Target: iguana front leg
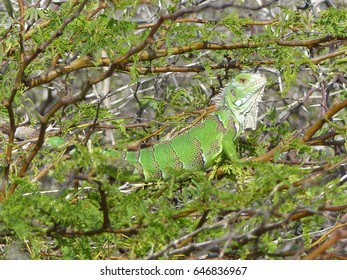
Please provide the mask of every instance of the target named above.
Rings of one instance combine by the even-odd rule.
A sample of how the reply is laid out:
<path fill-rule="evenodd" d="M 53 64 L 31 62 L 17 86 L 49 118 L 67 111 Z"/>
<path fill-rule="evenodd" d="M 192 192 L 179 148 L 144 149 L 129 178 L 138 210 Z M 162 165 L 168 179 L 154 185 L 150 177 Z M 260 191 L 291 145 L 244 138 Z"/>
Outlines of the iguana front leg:
<path fill-rule="evenodd" d="M 238 141 L 235 137 L 235 133 L 234 130 L 230 130 L 226 132 L 222 140 L 222 149 L 223 151 L 231 161 L 238 161 L 239 159 L 237 148 Z"/>

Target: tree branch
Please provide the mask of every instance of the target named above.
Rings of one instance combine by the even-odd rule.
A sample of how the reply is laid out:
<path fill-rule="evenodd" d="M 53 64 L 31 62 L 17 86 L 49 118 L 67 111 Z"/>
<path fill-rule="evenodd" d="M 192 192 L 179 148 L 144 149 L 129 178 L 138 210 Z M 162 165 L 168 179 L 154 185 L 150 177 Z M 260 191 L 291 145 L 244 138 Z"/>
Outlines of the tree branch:
<path fill-rule="evenodd" d="M 111 62 L 108 58 L 101 58 L 95 61 L 90 57 L 86 56 L 82 56 L 69 64 L 60 66 L 53 70 L 44 73 L 25 81 L 25 85 L 29 88 L 31 88 L 48 83 L 60 76 L 85 68 L 98 66 L 99 67 L 109 66 Z M 270 40 L 262 43 L 245 43 L 227 44 L 202 42 L 194 43 L 188 46 L 177 47 L 170 49 L 170 54 L 173 55 L 181 55 L 196 50 L 228 50 L 246 48 L 270 47 L 274 41 Z M 205 71 L 205 67 L 202 65 L 188 66 L 182 66 L 169 65 L 165 66 L 144 67 L 139 66 L 135 69 L 141 74 L 155 73 L 172 72 L 201 72 Z M 138 61 L 149 61 L 166 56 L 168 55 L 169 51 L 166 49 L 162 49 L 150 53 L 146 51 L 142 51 Z M 339 50 L 332 53 L 314 58 L 310 58 L 311 62 L 316 65 L 324 61 L 336 57 L 346 55 L 346 50 Z M 239 68 L 243 65 L 235 60 L 230 62 L 222 62 L 211 66 L 212 70 L 222 69 Z M 113 71 L 117 70 L 130 72 L 132 66 L 128 64 L 130 61 L 126 60 L 120 63 L 116 63 L 113 67 Z M 275 60 L 271 59 L 251 62 L 253 66 L 266 65 L 271 65 L 275 63 Z M 311 43 L 310 39 L 305 42 L 301 41 L 301 44 L 307 44 L 308 47 Z M 287 40 L 288 45 L 291 43 Z M 284 40 L 281 44 L 285 44 Z"/>
<path fill-rule="evenodd" d="M 300 139 L 300 143 L 307 143 L 311 138 L 328 120 L 329 119 L 339 111 L 344 108 L 347 107 L 347 99 L 339 103 L 335 104 L 321 117 L 310 126 L 304 134 L 302 138 Z M 286 142 L 281 142 L 274 148 L 262 156 L 256 157 L 250 160 L 250 161 L 257 162 L 262 162 L 271 160 L 276 152 L 283 152 L 289 150 L 291 141 L 295 139 L 293 138 L 291 139 L 284 141 Z"/>

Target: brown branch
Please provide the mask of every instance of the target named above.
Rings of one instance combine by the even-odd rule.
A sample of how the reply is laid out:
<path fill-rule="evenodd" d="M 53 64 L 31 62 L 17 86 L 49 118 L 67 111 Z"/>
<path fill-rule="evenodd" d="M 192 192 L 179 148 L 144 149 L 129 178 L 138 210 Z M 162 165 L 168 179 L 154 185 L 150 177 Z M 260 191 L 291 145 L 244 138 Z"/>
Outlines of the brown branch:
<path fill-rule="evenodd" d="M 334 52 L 324 55 L 314 58 L 311 59 L 312 63 L 316 65 L 317 65 L 321 62 L 325 60 L 326 60 L 339 56 L 346 55 L 347 53 L 347 51 L 345 50 L 339 50 L 335 52 Z"/>
<path fill-rule="evenodd" d="M 100 205 L 102 212 L 103 216 L 103 220 L 102 229 L 107 230 L 111 228 L 111 224 L 109 216 L 109 211 L 107 203 L 107 199 L 106 192 L 102 187 L 100 183 L 98 183 L 98 188 L 100 195 Z"/>
<path fill-rule="evenodd" d="M 219 238 L 210 241 L 198 243 L 191 243 L 179 248 L 177 248 L 180 243 L 194 236 L 194 237 L 201 233 L 201 232 L 219 228 L 228 226 L 234 219 L 244 213 L 244 211 L 240 211 L 227 220 L 223 220 L 210 225 L 205 225 L 195 230 L 176 240 L 172 240 L 165 248 L 158 252 L 148 255 L 145 259 L 155 259 L 161 256 L 165 255 L 186 254 L 198 249 L 203 249 L 215 245 L 220 247 L 223 242 L 234 242 L 236 243 L 235 247 L 246 244 L 253 241 L 262 235 L 273 230 L 278 229 L 294 221 L 302 219 L 302 218 L 318 214 L 323 215 L 323 212 L 318 212 L 308 208 L 306 209 L 298 209 L 291 212 L 283 214 L 284 219 L 271 223 L 262 223 L 257 227 L 243 234 L 237 235 L 231 231 Z M 256 211 L 256 213 L 260 213 L 260 211 Z"/>
<path fill-rule="evenodd" d="M 200 219 L 198 224 L 195 229 L 196 230 L 200 228 L 206 223 L 208 215 L 210 211 L 208 208 L 206 211 L 205 209 Z M 180 242 L 177 246 L 178 248 L 182 247 L 188 243 L 194 240 L 195 238 L 198 234 L 194 235 L 189 236 L 187 239 L 186 239 Z"/>
<path fill-rule="evenodd" d="M 192 23 L 203 24 L 210 23 L 221 24 L 221 21 L 219 20 L 206 20 L 198 18 L 193 17 L 189 18 L 188 17 L 184 18 L 179 18 L 174 21 L 176 23 Z M 278 20 L 268 20 L 264 21 L 253 21 L 242 24 L 242 26 L 255 26 L 253 25 L 261 26 L 273 24 L 278 22 Z M 135 28 L 138 29 L 145 29 L 153 27 L 155 23 L 146 23 L 144 24 L 140 24 Z"/>
<path fill-rule="evenodd" d="M 104 1 L 106 0 L 99 0 L 99 4 L 97 8 L 91 11 L 88 15 L 86 19 L 89 21 L 90 20 L 97 14 L 101 11 L 107 8 L 108 4 Z"/>
<path fill-rule="evenodd" d="M 339 211 L 343 211 L 347 210 L 347 204 L 342 204 L 344 205 L 325 205 L 318 207 L 318 210 L 321 211 L 330 211 L 334 212 Z"/>
<path fill-rule="evenodd" d="M 166 56 L 170 53 L 170 55 L 177 55 L 193 51 L 200 50 L 230 50 L 244 48 L 256 48 L 270 46 L 274 44 L 281 46 L 304 46 L 308 48 L 318 45 L 323 42 L 326 42 L 330 40 L 339 40 L 343 41 L 347 40 L 347 36 L 345 37 L 332 37 L 328 36 L 328 37 L 304 40 L 294 40 L 270 39 L 259 42 L 255 42 L 251 41 L 247 42 L 229 43 L 198 42 L 183 46 L 175 47 L 168 49 L 161 49 L 155 52 L 148 52 L 146 51 L 142 52 L 139 58 L 140 61 L 149 61 Z"/>
<path fill-rule="evenodd" d="M 50 170 L 52 170 L 61 159 L 66 159 L 70 157 L 71 156 L 67 156 L 63 157 L 64 154 L 62 152 L 58 160 L 53 162 L 49 164 L 43 169 L 38 172 L 31 180 L 31 182 L 37 182 L 43 178 L 43 177 L 47 175 Z M 65 152 L 65 151 L 66 150 L 62 151 Z"/>
<path fill-rule="evenodd" d="M 189 72 L 193 72 L 197 73 L 205 71 L 207 69 L 201 64 L 190 66 L 184 66 L 168 65 L 164 66 L 136 67 L 137 72 L 144 75 L 152 73 L 157 73 L 178 72 L 182 73 Z M 243 67 L 243 65 L 237 61 L 227 61 L 229 62 L 224 62 L 213 64 L 209 67 L 211 70 L 226 69 L 233 69 L 238 68 L 238 69 Z M 274 60 L 263 60 L 261 61 L 253 61 L 251 64 L 252 66 L 269 65 L 276 63 Z M 124 71 L 129 72 L 133 69 L 132 66 L 126 65 L 120 65 L 119 69 Z"/>
<path fill-rule="evenodd" d="M 170 50 L 164 49 L 149 52 L 145 50 L 141 51 L 139 58 L 139 61 L 148 61 L 167 56 L 170 52 L 170 55 L 180 55 L 189 52 L 199 50 L 230 50 L 244 48 L 249 48 L 268 47 L 273 44 L 277 44 L 275 39 L 261 42 L 239 43 L 232 43 L 226 44 L 220 43 L 198 42 L 184 46 L 171 48 Z M 62 65 L 53 70 L 44 73 L 40 75 L 25 81 L 25 85 L 29 88 L 32 88 L 50 82 L 58 77 L 83 68 L 99 66 L 100 67 L 109 66 L 112 62 L 107 58 L 101 58 L 95 61 L 90 57 L 86 56 L 81 56 L 67 65 Z M 141 74 L 171 72 L 201 72 L 206 70 L 202 65 L 188 66 L 181 66 L 167 65 L 169 66 L 155 67 L 136 67 L 137 71 Z M 127 64 L 132 61 L 125 56 L 114 61 L 113 71 L 118 70 L 129 71 L 133 68 Z M 336 52 L 310 59 L 313 64 L 318 64 L 325 60 L 344 55 L 346 54 L 346 50 L 338 50 Z M 218 64 L 212 65 L 212 70 L 227 68 L 238 68 L 242 66 L 237 62 L 224 62 Z M 302 45 L 310 46 L 315 42 L 320 42 L 325 39 L 312 39 L 314 40 L 299 41 L 295 41 Z M 265 60 L 261 61 L 256 61 L 251 64 L 254 66 L 265 64 L 270 65 L 276 62 L 273 60 Z M 294 46 L 290 41 L 281 41 L 282 46 Z M 135 54 L 135 52 L 129 55 Z M 137 51 L 140 52 L 139 48 Z"/>
<path fill-rule="evenodd" d="M 31 151 L 29 155 L 24 161 L 17 175 L 20 177 L 23 177 L 28 169 L 32 161 L 35 157 L 41 148 L 44 142 L 45 133 L 46 133 L 47 124 L 42 124 L 41 122 L 41 125 L 38 139 L 36 143 Z M 14 182 L 12 182 L 9 188 L 8 195 L 12 195 L 14 192 L 18 184 L 15 180 Z"/>
<path fill-rule="evenodd" d="M 277 40 L 277 44 L 281 46 L 290 46 L 292 47 L 297 46 L 301 46 L 309 48 L 311 48 L 320 44 L 332 41 L 343 41 L 347 40 L 347 36 L 325 36 L 325 37 L 313 39 L 303 40 L 285 40 L 281 39 Z"/>
<path fill-rule="evenodd" d="M 140 66 L 136 67 L 136 71 L 141 74 L 157 73 L 178 72 L 184 73 L 185 72 L 194 72 L 198 73 L 206 70 L 202 64 L 198 64 L 191 66 L 178 66 L 174 65 L 158 66 L 142 67 Z M 242 68 L 244 66 L 237 61 L 229 61 L 227 62 L 223 62 L 211 65 L 210 69 L 214 70 L 223 69 Z M 315 58 L 310 59 L 311 62 L 316 65 L 320 63 L 325 60 L 331 59 L 335 57 L 341 56 L 346 54 L 346 50 L 337 51 L 332 53 Z M 251 62 L 251 66 L 254 67 L 262 65 L 271 65 L 275 64 L 275 59 L 268 59 L 266 60 L 255 60 Z M 120 65 L 118 69 L 130 72 L 134 68 L 130 65 Z M 104 59 L 103 63 L 107 63 L 107 59 Z"/>
<path fill-rule="evenodd" d="M 24 40 L 25 24 L 24 20 L 25 12 L 25 5 L 23 0 L 19 0 L 18 3 L 20 15 L 19 25 L 20 27 L 19 37 L 20 55 L 20 59 L 21 63 L 24 63 L 25 57 L 25 45 Z"/>
<path fill-rule="evenodd" d="M 312 125 L 305 133 L 301 140 L 303 143 L 307 142 L 329 119 L 339 111 L 344 108 L 347 107 L 347 99 L 346 99 L 342 101 L 342 102 L 334 104 L 329 110 Z"/>
<path fill-rule="evenodd" d="M 0 190 L 0 202 L 2 201 L 4 196 L 7 196 L 6 191 L 6 187 L 9 179 L 12 157 L 12 150 L 15 137 L 16 128 L 15 117 L 13 106 L 13 102 L 18 92 L 22 86 L 22 80 L 26 66 L 25 59 L 25 50 L 23 34 L 24 34 L 24 10 L 25 8 L 23 0 L 19 0 L 18 2 L 20 14 L 19 27 L 20 25 L 19 38 L 20 54 L 20 58 L 18 70 L 16 74 L 13 86 L 11 90 L 10 97 L 6 100 L 4 100 L 3 104 L 8 111 L 10 127 L 8 137 L 8 142 L 6 150 L 5 164 L 3 173 L 3 177 L 1 181 Z"/>
<path fill-rule="evenodd" d="M 83 89 L 79 92 L 81 93 L 71 97 L 63 98 L 56 103 L 51 109 L 51 110 L 47 112 L 45 116 L 41 118 L 41 125 L 39 134 L 38 139 L 36 143 L 21 167 L 18 173 L 18 177 L 23 177 L 26 173 L 31 163 L 38 153 L 42 146 L 44 142 L 46 131 L 47 126 L 50 120 L 55 114 L 59 110 L 63 107 L 76 103 L 83 100 L 93 84 L 89 81 L 87 81 Z M 9 191 L 9 195 L 13 194 L 17 187 L 18 183 L 14 181 L 10 186 Z"/>
<path fill-rule="evenodd" d="M 307 130 L 304 134 L 304 136 L 300 139 L 300 143 L 307 143 L 313 136 L 328 120 L 329 119 L 339 111 L 344 108 L 347 107 L 347 98 L 343 101 L 335 104 L 321 117 L 309 128 Z M 256 157 L 250 160 L 251 161 L 258 162 L 262 162 L 271 160 L 276 152 L 282 152 L 290 150 L 290 144 L 294 138 L 293 136 L 291 139 L 280 142 L 277 146 L 262 156 Z"/>
<path fill-rule="evenodd" d="M 267 152 L 267 153 L 257 157 L 251 159 L 248 161 L 255 162 L 264 162 L 273 159 L 274 154 L 278 152 L 283 152 L 289 150 L 289 143 L 291 143 L 295 138 L 295 136 L 291 136 L 290 139 L 287 139 L 282 141 L 274 148 Z"/>
<path fill-rule="evenodd" d="M 283 190 L 291 188 L 289 187 L 294 187 L 298 188 L 303 186 L 307 186 L 308 184 L 316 182 L 318 178 L 322 177 L 325 174 L 329 173 L 330 171 L 338 168 L 347 162 L 347 156 L 335 163 L 327 163 L 319 168 L 318 168 L 313 172 L 307 178 L 301 179 L 289 185 L 284 185 L 277 188 L 278 192 Z M 319 208 L 319 210 L 323 210 L 323 208 Z M 334 208 L 326 208 L 329 209 L 336 209 Z"/>
<path fill-rule="evenodd" d="M 21 21 L 20 26 L 21 32 L 19 33 L 20 53 L 20 63 L 9 99 L 4 101 L 4 105 L 9 113 L 10 125 L 10 130 L 7 149 L 6 152 L 6 160 L 3 179 L 0 188 L 0 203 L 3 199 L 3 196 L 11 195 L 15 190 L 17 186 L 17 182 L 13 182 L 9 188 L 8 194 L 6 194 L 6 186 L 10 173 L 10 166 L 12 155 L 12 149 L 16 128 L 13 108 L 12 104 L 16 95 L 23 85 L 23 79 L 25 70 L 29 64 L 53 42 L 57 37 L 61 36 L 67 25 L 72 21 L 79 16 L 88 0 L 84 0 L 75 13 L 71 17 L 66 19 L 60 28 L 45 42 L 40 45 L 33 53 L 28 56 L 24 53 L 25 48 L 24 43 L 24 4 L 22 0 L 19 2 Z M 31 163 L 44 143 L 44 139 L 45 133 L 50 116 L 46 116 L 48 120 L 43 119 L 41 122 L 41 126 L 38 140 L 31 151 L 28 157 L 24 162 L 18 173 L 18 177 L 23 177 L 28 169 Z M 56 112 L 54 107 L 51 111 L 52 115 Z"/>
<path fill-rule="evenodd" d="M 25 81 L 25 84 L 29 89 L 50 82 L 56 78 L 61 76 L 83 68 L 90 67 L 95 67 L 95 65 L 90 57 L 86 56 L 80 56 L 82 57 L 78 58 L 67 65 L 57 67 L 56 69 L 47 72 L 33 78 L 29 79 Z M 110 61 L 105 59 L 101 59 L 98 61 L 100 66 L 104 66 L 109 65 Z"/>
<path fill-rule="evenodd" d="M 318 257 L 324 252 L 340 241 L 342 239 L 347 238 L 347 228 L 345 223 L 344 225 L 342 225 L 345 229 L 342 228 L 338 226 L 336 226 L 334 232 L 329 239 L 328 239 L 323 243 L 319 246 L 310 252 L 304 259 L 308 260 L 312 260 L 317 258 Z"/>
<path fill-rule="evenodd" d="M 196 23 L 200 24 L 211 23 L 217 23 L 220 21 L 218 20 L 205 20 L 198 18 L 179 18 L 181 19 L 177 19 L 173 22 L 178 23 Z M 153 27 L 156 24 L 154 23 L 147 23 L 143 24 L 139 24 L 136 28 L 137 29 L 145 29 Z"/>

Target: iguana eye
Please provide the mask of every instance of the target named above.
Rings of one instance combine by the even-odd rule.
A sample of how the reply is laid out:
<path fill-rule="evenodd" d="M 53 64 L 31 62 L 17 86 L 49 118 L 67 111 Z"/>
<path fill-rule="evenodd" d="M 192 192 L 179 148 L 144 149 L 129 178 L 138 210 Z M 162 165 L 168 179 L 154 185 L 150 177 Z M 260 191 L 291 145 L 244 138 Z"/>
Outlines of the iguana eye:
<path fill-rule="evenodd" d="M 241 82 L 242 84 L 246 83 L 247 79 L 245 78 L 240 78 L 239 82 L 240 80 L 240 84 Z"/>

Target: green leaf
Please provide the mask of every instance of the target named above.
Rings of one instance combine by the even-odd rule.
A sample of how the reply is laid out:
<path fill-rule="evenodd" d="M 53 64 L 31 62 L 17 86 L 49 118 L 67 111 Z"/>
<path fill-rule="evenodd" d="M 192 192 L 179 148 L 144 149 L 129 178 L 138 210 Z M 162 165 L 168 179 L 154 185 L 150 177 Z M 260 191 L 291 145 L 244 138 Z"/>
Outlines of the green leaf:
<path fill-rule="evenodd" d="M 40 18 L 44 18 L 45 16 L 44 10 L 33 7 L 29 7 L 25 12 L 25 17 L 24 15 L 25 20 L 32 20 L 36 21 Z"/>
<path fill-rule="evenodd" d="M 65 143 L 66 145 L 66 141 L 63 138 L 56 136 L 52 137 L 51 137 L 47 139 L 47 143 L 53 148 L 58 148 L 64 145 Z"/>
<path fill-rule="evenodd" d="M 3 0 L 3 2 L 5 6 L 7 12 L 10 17 L 13 18 L 13 9 L 12 4 L 10 0 Z"/>

